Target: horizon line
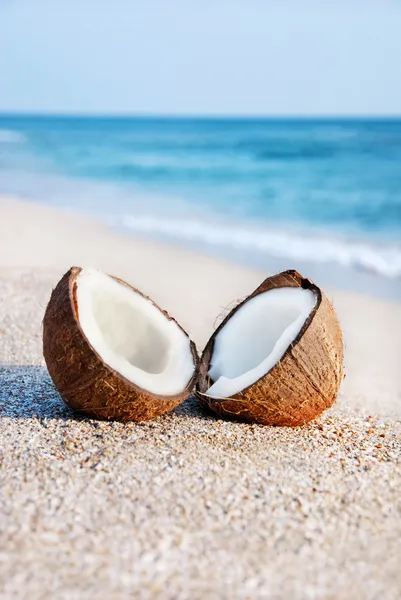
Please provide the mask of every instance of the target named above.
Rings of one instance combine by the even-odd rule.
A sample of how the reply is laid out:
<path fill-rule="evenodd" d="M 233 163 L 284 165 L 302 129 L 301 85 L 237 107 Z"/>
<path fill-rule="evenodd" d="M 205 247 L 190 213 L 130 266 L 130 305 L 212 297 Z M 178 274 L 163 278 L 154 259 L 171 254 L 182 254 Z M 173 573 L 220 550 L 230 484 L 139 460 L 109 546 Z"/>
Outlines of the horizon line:
<path fill-rule="evenodd" d="M 0 110 L 0 117 L 40 117 L 79 118 L 95 118 L 105 119 L 109 118 L 118 119 L 130 118 L 137 119 L 178 119 L 183 120 L 187 119 L 212 120 L 234 120 L 238 119 L 251 120 L 282 120 L 286 119 L 295 120 L 334 120 L 349 119 L 382 120 L 401 119 L 401 113 L 346 113 L 342 114 L 330 113 L 313 114 L 279 113 L 252 114 L 248 113 L 166 113 L 126 112 L 128 113 L 107 112 L 93 111 L 95 112 L 83 111 L 26 111 Z"/>

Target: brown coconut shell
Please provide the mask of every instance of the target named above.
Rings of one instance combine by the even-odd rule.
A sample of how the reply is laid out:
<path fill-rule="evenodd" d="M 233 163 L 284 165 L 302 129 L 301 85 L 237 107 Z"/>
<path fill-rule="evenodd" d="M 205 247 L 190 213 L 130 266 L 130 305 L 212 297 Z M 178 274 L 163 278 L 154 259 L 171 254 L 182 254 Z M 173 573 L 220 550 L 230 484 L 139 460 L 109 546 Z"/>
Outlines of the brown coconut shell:
<path fill-rule="evenodd" d="M 197 384 L 196 394 L 201 403 L 223 417 L 242 421 L 281 426 L 297 426 L 305 424 L 318 416 L 334 403 L 343 377 L 343 342 L 341 329 L 334 308 L 321 290 L 311 281 L 303 277 L 296 271 L 289 270 L 268 278 L 247 298 L 231 311 L 212 335 L 205 348 L 200 361 L 200 372 Z M 219 399 L 207 396 L 206 392 L 213 382 L 208 375 L 216 336 L 236 312 L 247 302 L 259 294 L 281 287 L 300 287 L 311 290 L 316 295 L 316 305 L 296 338 L 290 345 L 278 363 L 265 375 L 253 384 L 229 398 Z"/>
<path fill-rule="evenodd" d="M 72 267 L 63 277 L 52 292 L 43 321 L 43 352 L 50 375 L 63 400 L 73 409 L 87 416 L 102 420 L 141 421 L 151 419 L 168 412 L 185 400 L 194 387 L 198 373 L 198 357 L 195 345 L 191 340 L 190 345 L 194 363 L 194 374 L 182 393 L 172 396 L 155 395 L 139 387 L 125 378 L 106 364 L 92 346 L 82 330 L 79 320 L 77 296 L 77 278 L 81 271 L 80 267 Z M 143 296 L 140 292 L 120 279 L 113 277 L 118 282 Z M 149 301 L 169 319 L 174 320 L 148 297 L 144 296 Z"/>

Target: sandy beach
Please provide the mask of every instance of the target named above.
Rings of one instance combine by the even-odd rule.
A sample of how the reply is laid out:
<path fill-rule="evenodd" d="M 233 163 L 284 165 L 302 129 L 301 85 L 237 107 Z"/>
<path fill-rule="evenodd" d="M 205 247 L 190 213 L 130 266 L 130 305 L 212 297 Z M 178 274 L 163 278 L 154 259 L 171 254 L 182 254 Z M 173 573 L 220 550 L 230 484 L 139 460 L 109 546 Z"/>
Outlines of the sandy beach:
<path fill-rule="evenodd" d="M 41 320 L 52 289 L 70 265 L 92 266 L 126 279 L 175 316 L 201 349 L 221 317 L 239 299 L 247 295 L 271 272 L 253 271 L 183 249 L 126 237 L 87 217 L 13 199 L 1 198 L 0 205 L 0 598 L 80 598 L 241 599 L 398 599 L 401 595 L 399 560 L 401 553 L 400 459 L 401 455 L 401 304 L 332 288 L 325 290 L 337 310 L 344 331 L 346 347 L 346 376 L 337 403 L 318 420 L 298 429 L 274 428 L 223 421 L 201 409 L 192 397 L 166 417 L 140 424 L 105 423 L 78 417 L 63 404 L 46 372 L 41 347 Z"/>

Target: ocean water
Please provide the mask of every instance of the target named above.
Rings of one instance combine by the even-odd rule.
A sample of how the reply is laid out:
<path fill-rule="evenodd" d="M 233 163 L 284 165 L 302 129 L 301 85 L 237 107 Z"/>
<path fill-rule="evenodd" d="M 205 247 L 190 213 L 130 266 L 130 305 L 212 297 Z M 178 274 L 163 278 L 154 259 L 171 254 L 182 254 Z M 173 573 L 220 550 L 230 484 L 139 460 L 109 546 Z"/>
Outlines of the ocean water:
<path fill-rule="evenodd" d="M 262 268 L 299 268 L 328 282 L 364 290 L 377 286 L 387 295 L 401 297 L 401 119 L 333 119 L 329 120 L 273 119 L 140 118 L 17 116 L 0 115 L 0 192 L 86 211 L 134 234 L 187 245 Z"/>

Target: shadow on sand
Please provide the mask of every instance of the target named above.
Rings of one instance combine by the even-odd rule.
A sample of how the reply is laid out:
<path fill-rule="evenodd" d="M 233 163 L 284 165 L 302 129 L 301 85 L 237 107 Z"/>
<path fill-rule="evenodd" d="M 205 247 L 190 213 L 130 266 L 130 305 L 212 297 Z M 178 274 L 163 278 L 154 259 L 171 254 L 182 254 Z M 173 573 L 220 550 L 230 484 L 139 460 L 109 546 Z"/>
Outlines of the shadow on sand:
<path fill-rule="evenodd" d="M 67 407 L 58 393 L 45 367 L 29 365 L 20 366 L 10 365 L 0 365 L 0 418 L 33 419 L 40 419 L 75 420 L 80 421 L 89 419 Z M 203 409 L 194 397 L 190 396 L 187 400 L 173 410 L 171 414 L 186 418 L 214 419 L 212 414 Z"/>
<path fill-rule="evenodd" d="M 0 365 L 0 418 L 8 417 L 15 418 L 56 419 L 65 420 L 73 418 L 80 420 L 83 419 L 66 406 L 55 388 L 46 368 L 42 366 L 25 365 L 21 366 L 9 365 Z"/>

